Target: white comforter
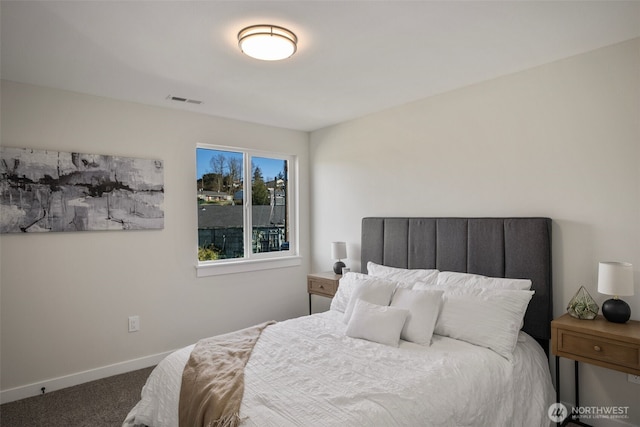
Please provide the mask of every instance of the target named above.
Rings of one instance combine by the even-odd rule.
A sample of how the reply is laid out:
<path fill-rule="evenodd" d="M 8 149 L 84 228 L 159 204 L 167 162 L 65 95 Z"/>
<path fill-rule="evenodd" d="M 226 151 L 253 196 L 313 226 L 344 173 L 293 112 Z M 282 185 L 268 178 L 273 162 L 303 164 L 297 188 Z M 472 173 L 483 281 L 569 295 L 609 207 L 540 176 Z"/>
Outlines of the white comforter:
<path fill-rule="evenodd" d="M 245 418 L 243 426 L 447 426 L 549 426 L 547 410 L 555 398 L 545 353 L 532 338 L 522 332 L 512 363 L 488 349 L 434 334 L 432 346 L 426 347 L 402 341 L 398 348 L 346 337 L 342 313 L 330 311 L 278 323 L 267 328 L 256 345 L 245 371 L 245 390 L 240 415 Z M 155 368 L 142 391 L 142 399 L 131 411 L 123 426 L 146 425 L 154 427 L 178 427 L 178 400 L 182 372 L 193 345 L 172 353 Z"/>

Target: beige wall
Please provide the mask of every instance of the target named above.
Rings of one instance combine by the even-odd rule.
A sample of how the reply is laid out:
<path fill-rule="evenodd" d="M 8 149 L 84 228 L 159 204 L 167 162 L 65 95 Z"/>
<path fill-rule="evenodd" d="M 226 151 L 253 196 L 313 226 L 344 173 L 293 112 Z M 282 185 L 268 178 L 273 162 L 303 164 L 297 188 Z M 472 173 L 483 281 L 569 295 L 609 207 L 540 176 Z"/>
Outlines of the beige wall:
<path fill-rule="evenodd" d="M 554 314 L 560 315 L 579 286 L 583 284 L 600 304 L 607 297 L 596 292 L 597 261 L 618 260 L 634 263 L 636 296 L 625 298 L 631 306 L 633 319 L 640 318 L 640 90 L 640 39 L 638 39 L 451 92 L 311 133 L 311 168 L 312 270 L 327 270 L 331 265 L 329 246 L 332 240 L 348 241 L 348 266 L 359 271 L 361 217 L 368 216 L 545 216 L 553 218 Z M 631 423 L 640 425 L 640 386 L 627 382 L 626 374 L 581 364 L 581 405 L 631 406 Z M 572 362 L 562 361 L 562 400 L 574 402 Z M 593 425 L 605 425 L 606 421 L 594 420 Z"/>
<path fill-rule="evenodd" d="M 1 236 L 1 389 L 5 391 L 34 383 L 33 394 L 37 394 L 42 381 L 123 364 L 97 373 L 107 373 L 135 366 L 135 360 L 183 346 L 203 337 L 225 332 L 270 319 L 279 320 L 307 313 L 306 274 L 309 269 L 308 180 L 308 134 L 173 110 L 152 107 L 3 81 L 2 86 L 2 145 L 10 146 L 163 159 L 165 168 L 165 229 L 157 231 L 120 231 L 32 234 L 9 234 Z M 297 155 L 300 163 L 300 209 L 302 265 L 298 267 L 196 279 L 195 147 L 197 143 L 221 144 L 270 150 Z M 141 331 L 128 334 L 127 318 L 132 315 L 141 316 Z"/>

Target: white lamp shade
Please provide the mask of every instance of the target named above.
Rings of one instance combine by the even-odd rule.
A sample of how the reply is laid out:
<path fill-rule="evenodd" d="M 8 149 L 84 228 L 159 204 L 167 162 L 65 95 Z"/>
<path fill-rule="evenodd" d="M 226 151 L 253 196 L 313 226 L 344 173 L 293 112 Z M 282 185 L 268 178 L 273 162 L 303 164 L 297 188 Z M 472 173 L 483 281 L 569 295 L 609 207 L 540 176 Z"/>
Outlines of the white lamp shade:
<path fill-rule="evenodd" d="M 606 295 L 623 296 L 629 296 L 634 295 L 633 268 L 632 264 L 624 262 L 599 262 L 598 283 L 598 292 Z"/>
<path fill-rule="evenodd" d="M 332 242 L 331 245 L 331 259 L 341 260 L 342 259 L 346 259 L 347 255 L 346 246 L 346 242 Z"/>

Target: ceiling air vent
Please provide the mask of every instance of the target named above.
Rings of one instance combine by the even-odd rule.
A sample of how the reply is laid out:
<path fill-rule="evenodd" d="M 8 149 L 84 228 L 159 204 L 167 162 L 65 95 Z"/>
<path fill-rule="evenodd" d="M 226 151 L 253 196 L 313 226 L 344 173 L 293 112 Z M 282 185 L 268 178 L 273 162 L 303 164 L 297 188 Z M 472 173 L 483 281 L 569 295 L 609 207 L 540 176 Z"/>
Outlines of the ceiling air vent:
<path fill-rule="evenodd" d="M 166 99 L 174 101 L 179 102 L 194 104 L 199 105 L 203 103 L 203 101 L 191 99 L 176 96 L 168 95 Z"/>

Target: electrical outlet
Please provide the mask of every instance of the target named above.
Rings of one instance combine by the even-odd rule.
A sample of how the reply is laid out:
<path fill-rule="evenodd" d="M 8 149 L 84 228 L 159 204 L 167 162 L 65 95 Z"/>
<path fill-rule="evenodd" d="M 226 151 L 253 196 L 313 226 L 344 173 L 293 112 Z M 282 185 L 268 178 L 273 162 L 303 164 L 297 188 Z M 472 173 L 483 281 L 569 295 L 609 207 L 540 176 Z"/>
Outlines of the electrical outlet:
<path fill-rule="evenodd" d="M 633 383 L 640 384 L 640 375 L 638 375 L 628 374 L 628 381 Z"/>
<path fill-rule="evenodd" d="M 128 331 L 131 332 L 136 332 L 140 330 L 140 317 L 136 315 L 137 316 L 130 316 L 128 319 Z"/>

